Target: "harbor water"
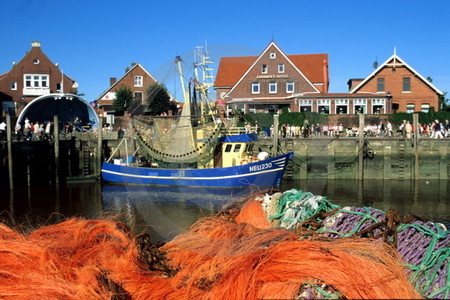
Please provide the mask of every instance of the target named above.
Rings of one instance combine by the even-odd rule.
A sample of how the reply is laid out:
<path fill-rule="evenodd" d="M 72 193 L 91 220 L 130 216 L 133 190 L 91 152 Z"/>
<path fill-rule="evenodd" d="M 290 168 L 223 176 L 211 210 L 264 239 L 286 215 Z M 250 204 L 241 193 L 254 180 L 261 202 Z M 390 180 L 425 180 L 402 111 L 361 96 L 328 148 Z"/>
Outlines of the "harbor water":
<path fill-rule="evenodd" d="M 28 230 L 47 225 L 53 224 L 72 217 L 92 219 L 113 219 L 123 222 L 137 234 L 145 232 L 149 233 L 153 242 L 170 240 L 175 236 L 186 231 L 195 221 L 202 217 L 212 215 L 224 206 L 240 199 L 257 190 L 253 188 L 236 190 L 231 189 L 173 188 L 102 185 L 96 182 L 90 183 L 74 183 L 59 187 L 51 186 L 28 187 L 12 190 L 0 190 L 0 217 L 2 222 L 19 229 Z M 416 182 L 408 180 L 372 180 L 368 181 L 346 180 L 296 180 L 289 181 L 285 180 L 279 190 L 283 192 L 292 189 L 296 189 L 324 196 L 334 204 L 342 206 L 372 207 L 385 211 L 394 207 L 404 216 L 411 213 L 430 221 L 442 223 L 450 227 L 450 207 L 449 203 L 450 180 L 421 180 Z"/>

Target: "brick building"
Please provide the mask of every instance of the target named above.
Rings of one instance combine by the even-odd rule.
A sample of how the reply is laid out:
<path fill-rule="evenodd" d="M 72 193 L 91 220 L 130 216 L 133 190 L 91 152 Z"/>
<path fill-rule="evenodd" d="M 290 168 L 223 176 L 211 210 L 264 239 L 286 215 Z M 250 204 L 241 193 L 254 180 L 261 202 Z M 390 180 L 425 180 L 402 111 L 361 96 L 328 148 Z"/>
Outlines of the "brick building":
<path fill-rule="evenodd" d="M 110 87 L 105 91 L 96 99 L 98 107 L 96 112 L 101 116 L 114 115 L 114 110 L 112 104 L 116 96 L 115 92 L 120 88 L 124 86 L 130 88 L 133 93 L 135 102 L 128 112 L 134 115 L 139 115 L 144 114 L 146 107 L 145 102 L 147 97 L 146 92 L 149 86 L 158 82 L 143 66 L 138 63 L 132 63 L 130 67 L 125 70 L 125 74 L 118 80 L 114 77 L 110 78 Z M 169 94 L 172 99 L 174 98 Z"/>
<path fill-rule="evenodd" d="M 57 64 L 53 63 L 44 53 L 41 48 L 41 42 L 35 41 L 31 43 L 31 49 L 19 62 L 14 63 L 10 71 L 0 75 L 0 101 L 2 104 L 2 112 L 18 116 L 27 104 L 38 97 L 54 93 L 65 93 L 76 94 L 78 85 L 75 81 L 63 73 Z"/>
<path fill-rule="evenodd" d="M 225 109 L 225 104 L 229 112 L 235 109 L 241 109 L 245 112 L 275 112 L 285 107 L 291 107 L 291 96 L 297 93 L 327 93 L 329 84 L 328 73 L 328 54 L 296 55 L 287 55 L 272 41 L 259 56 L 245 57 L 225 57 L 221 58 L 215 82 L 215 88 L 217 95 L 218 103 L 223 105 L 221 109 Z"/>
<path fill-rule="evenodd" d="M 287 55 L 272 41 L 259 56 L 251 57 L 223 57 L 220 62 L 215 85 L 219 108 L 230 112 L 235 109 L 242 109 L 245 113 L 252 112 L 276 112 L 285 107 L 294 112 L 314 112 L 330 114 L 353 114 L 357 113 L 372 114 L 387 114 L 395 112 L 402 112 L 427 111 L 432 107 L 439 111 L 439 98 L 442 93 L 429 81 L 425 79 L 395 54 L 366 78 L 349 80 L 349 93 L 329 93 L 328 54 Z"/>
<path fill-rule="evenodd" d="M 379 95 L 385 94 L 389 96 L 392 106 L 392 112 L 428 112 L 432 106 L 437 112 L 440 109 L 439 104 L 439 100 L 443 93 L 433 85 L 430 81 L 426 79 L 420 74 L 394 53 L 393 55 L 382 64 L 373 72 L 369 76 L 364 79 L 351 79 L 348 83 L 351 96 L 366 93 L 371 93 Z"/>

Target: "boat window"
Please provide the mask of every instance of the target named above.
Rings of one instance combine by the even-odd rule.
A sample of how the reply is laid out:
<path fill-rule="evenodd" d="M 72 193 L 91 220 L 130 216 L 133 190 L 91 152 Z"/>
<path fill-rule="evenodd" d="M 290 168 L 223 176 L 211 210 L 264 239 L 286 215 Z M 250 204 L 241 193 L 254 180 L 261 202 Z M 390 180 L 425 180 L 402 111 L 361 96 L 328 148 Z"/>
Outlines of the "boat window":
<path fill-rule="evenodd" d="M 236 144 L 234 150 L 234 152 L 239 152 L 241 147 L 241 144 Z"/>
<path fill-rule="evenodd" d="M 227 144 L 225 148 L 225 152 L 231 152 L 232 144 Z"/>

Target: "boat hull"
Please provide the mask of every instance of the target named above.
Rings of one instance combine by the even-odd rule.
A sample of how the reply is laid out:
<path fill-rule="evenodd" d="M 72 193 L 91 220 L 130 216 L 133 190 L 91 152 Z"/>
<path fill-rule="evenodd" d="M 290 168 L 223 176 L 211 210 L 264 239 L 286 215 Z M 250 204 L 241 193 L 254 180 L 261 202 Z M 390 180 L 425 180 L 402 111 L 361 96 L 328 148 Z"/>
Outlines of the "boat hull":
<path fill-rule="evenodd" d="M 108 163 L 104 162 L 102 166 L 102 179 L 107 182 L 122 184 L 168 186 L 210 187 L 247 187 L 251 186 L 266 187 L 272 187 L 279 186 L 287 165 L 289 159 L 293 157 L 293 152 L 288 153 L 268 158 L 264 160 L 237 166 L 223 168 L 201 169 L 161 169 L 155 168 L 133 167 Z"/>

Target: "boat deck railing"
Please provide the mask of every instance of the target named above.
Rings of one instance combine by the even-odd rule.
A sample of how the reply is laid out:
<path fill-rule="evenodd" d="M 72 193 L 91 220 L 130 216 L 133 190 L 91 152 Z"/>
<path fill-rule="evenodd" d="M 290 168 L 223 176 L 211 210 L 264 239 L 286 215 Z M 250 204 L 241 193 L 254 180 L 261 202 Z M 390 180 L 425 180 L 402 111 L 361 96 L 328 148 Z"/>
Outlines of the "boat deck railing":
<path fill-rule="evenodd" d="M 257 127 L 251 127 L 247 128 L 243 127 L 225 127 L 227 128 L 222 128 L 221 133 L 225 135 L 233 135 L 249 133 L 257 133 Z"/>

